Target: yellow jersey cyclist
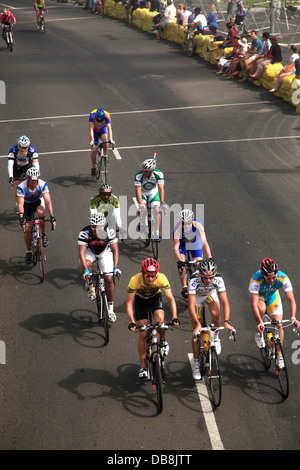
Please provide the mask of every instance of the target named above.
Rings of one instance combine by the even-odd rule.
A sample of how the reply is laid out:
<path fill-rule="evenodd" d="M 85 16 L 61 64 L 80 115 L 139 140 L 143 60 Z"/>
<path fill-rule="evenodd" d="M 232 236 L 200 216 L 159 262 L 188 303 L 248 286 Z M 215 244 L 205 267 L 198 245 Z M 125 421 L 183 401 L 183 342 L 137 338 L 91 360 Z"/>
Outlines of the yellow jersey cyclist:
<path fill-rule="evenodd" d="M 36 11 L 36 17 L 38 26 L 40 21 L 40 16 L 44 17 L 44 11 L 46 11 L 46 7 L 45 2 L 44 0 L 34 0 L 33 4 Z"/>
<path fill-rule="evenodd" d="M 139 206 L 140 224 L 140 232 L 144 232 L 144 227 L 147 225 L 145 220 L 147 213 L 147 201 L 149 200 L 153 213 L 155 224 L 152 236 L 160 241 L 159 229 L 161 220 L 161 214 L 159 210 L 161 208 L 165 211 L 167 207 L 164 201 L 164 176 L 163 172 L 156 168 L 156 159 L 152 158 L 153 159 L 147 159 L 142 163 L 141 168 L 135 175 L 134 180 L 137 202 Z"/>
<path fill-rule="evenodd" d="M 158 262 L 152 258 L 148 258 L 143 261 L 141 268 L 141 272 L 133 276 L 130 280 L 127 289 L 127 298 L 126 309 L 130 324 L 128 328 L 133 332 L 137 326 L 147 325 L 148 321 L 148 314 L 149 308 L 152 312 L 154 322 L 164 323 L 164 310 L 161 291 L 163 291 L 169 303 L 172 316 L 172 321 L 174 325 L 180 325 L 177 316 L 177 308 L 168 279 L 165 275 L 159 272 L 160 266 Z M 147 331 L 139 331 L 138 348 L 138 352 L 140 360 L 140 365 L 139 378 L 149 378 L 146 366 L 147 336 Z M 164 349 L 164 354 L 168 355 L 169 346 L 165 338 L 165 331 L 160 329 L 160 344 Z"/>
<path fill-rule="evenodd" d="M 103 213 L 107 220 L 108 226 L 116 231 L 116 233 L 119 232 L 121 236 L 124 234 L 125 230 L 122 229 L 122 225 L 120 205 L 118 197 L 112 193 L 112 186 L 108 183 L 101 183 L 99 187 L 99 193 L 91 198 L 89 206 L 91 213 L 95 212 L 99 212 Z"/>
<path fill-rule="evenodd" d="M 92 282 L 91 275 L 91 270 L 92 264 L 98 260 L 100 268 L 104 273 L 104 281 L 108 304 L 109 321 L 116 322 L 116 315 L 114 311 L 114 289 L 113 274 L 121 277 L 121 271 L 118 266 L 119 262 L 119 256 L 118 241 L 114 230 L 108 228 L 106 219 L 102 213 L 95 212 L 90 215 L 90 224 L 84 227 L 80 232 L 78 238 L 79 257 L 80 261 L 81 272 L 86 283 L 86 287 L 88 291 L 88 296 L 91 301 L 95 301 L 96 297 L 95 287 Z"/>
<path fill-rule="evenodd" d="M 203 224 L 195 219 L 193 211 L 189 209 L 184 209 L 179 214 L 179 221 L 174 228 L 173 237 L 173 252 L 177 262 L 178 272 L 182 288 L 181 294 L 183 298 L 187 298 L 187 281 L 186 270 L 184 264 L 186 260 L 187 251 L 190 251 L 192 258 L 200 261 L 203 257 L 203 252 L 205 253 L 207 258 L 211 258 L 212 256 L 209 244 L 208 244 Z"/>
<path fill-rule="evenodd" d="M 202 330 L 200 309 L 202 303 L 205 302 L 208 306 L 212 321 L 211 322 L 214 326 L 219 327 L 221 322 L 220 307 L 220 303 L 222 304 L 224 319 L 224 326 L 227 331 L 235 330 L 230 323 L 230 307 L 224 281 L 221 275 L 217 273 L 217 267 L 213 259 L 212 258 L 205 260 L 201 260 L 198 265 L 198 271 L 194 274 L 189 283 L 188 296 L 188 309 L 193 329 L 192 344 L 194 358 L 193 375 L 194 380 L 201 380 L 199 361 L 200 342 L 196 343 L 194 341 L 198 332 Z M 215 343 L 217 355 L 221 353 L 221 343 L 217 329 L 215 335 Z"/>
<path fill-rule="evenodd" d="M 294 323 L 298 330 L 300 324 L 296 319 L 296 312 L 297 308 L 292 284 L 289 278 L 286 274 L 279 270 L 278 265 L 275 261 L 269 258 L 264 258 L 259 269 L 252 277 L 250 281 L 249 288 L 252 312 L 256 323 L 256 331 L 255 340 L 258 347 L 262 349 L 265 345 L 261 333 L 264 329 L 263 321 L 266 311 L 270 318 L 281 321 L 283 317 L 283 310 L 281 298 L 278 289 L 282 288 L 289 304 L 291 316 L 291 322 Z M 282 362 L 283 360 L 282 356 L 278 356 L 279 367 L 283 366 Z M 282 343 L 283 341 L 283 329 L 280 327 L 280 337 Z"/>
<path fill-rule="evenodd" d="M 109 113 L 101 108 L 96 109 L 92 110 L 89 117 L 89 135 L 91 150 L 91 162 L 92 164 L 91 175 L 94 176 L 96 171 L 95 167 L 97 152 L 100 141 L 106 142 L 110 141 L 112 145 L 114 145 L 113 134 L 112 130 L 111 117 Z M 104 147 L 104 156 L 108 157 L 108 152 L 109 144 L 105 142 Z"/>

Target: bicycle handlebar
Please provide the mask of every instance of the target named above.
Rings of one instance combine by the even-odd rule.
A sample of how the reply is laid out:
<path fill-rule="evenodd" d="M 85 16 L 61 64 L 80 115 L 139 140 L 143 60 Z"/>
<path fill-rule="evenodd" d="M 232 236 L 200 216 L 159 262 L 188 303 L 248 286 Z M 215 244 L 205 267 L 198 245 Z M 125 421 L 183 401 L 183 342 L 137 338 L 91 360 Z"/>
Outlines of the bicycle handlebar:
<path fill-rule="evenodd" d="M 199 339 L 200 336 L 202 332 L 207 332 L 208 333 L 210 331 L 223 330 L 226 328 L 224 327 L 215 327 L 214 325 L 210 325 L 206 327 L 203 327 L 201 331 L 201 332 L 197 332 L 194 341 L 196 343 L 198 343 Z M 234 329 L 229 332 L 229 340 L 234 340 L 234 343 L 236 340 L 236 330 Z"/>
<path fill-rule="evenodd" d="M 297 326 L 297 322 L 296 321 L 292 323 L 290 320 L 270 320 L 272 321 L 263 322 L 263 324 L 264 326 L 260 326 L 260 330 L 263 331 L 264 327 L 265 326 L 269 326 L 270 328 L 274 329 L 280 324 L 286 323 L 289 322 L 289 324 L 285 326 L 282 326 L 282 328 L 286 328 L 293 325 L 295 327 Z"/>

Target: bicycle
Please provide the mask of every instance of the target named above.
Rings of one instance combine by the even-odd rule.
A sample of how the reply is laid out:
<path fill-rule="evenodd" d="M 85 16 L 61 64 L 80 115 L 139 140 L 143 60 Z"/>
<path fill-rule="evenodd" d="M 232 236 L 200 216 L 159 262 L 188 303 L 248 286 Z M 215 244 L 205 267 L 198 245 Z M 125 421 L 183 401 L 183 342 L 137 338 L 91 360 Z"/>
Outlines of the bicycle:
<path fill-rule="evenodd" d="M 210 398 L 215 408 L 220 406 L 222 394 L 222 383 L 219 360 L 215 345 L 215 334 L 217 331 L 224 330 L 224 327 L 216 327 L 212 324 L 208 325 L 205 319 L 205 307 L 203 302 L 201 306 L 202 316 L 202 333 L 198 332 L 197 336 L 194 340 L 197 344 L 200 340 L 200 335 L 202 335 L 203 346 L 200 346 L 200 350 L 199 359 L 201 379 L 204 378 L 207 372 L 210 394 Z M 235 340 L 235 329 L 230 334 L 229 339 L 236 341 Z"/>
<path fill-rule="evenodd" d="M 26 221 L 26 224 L 32 225 L 31 231 L 32 237 L 31 245 L 32 257 L 32 262 L 34 266 L 38 264 L 39 266 L 40 277 L 42 283 L 45 279 L 45 265 L 46 257 L 44 254 L 44 248 L 42 244 L 41 229 L 41 224 L 48 222 L 52 223 L 50 219 L 39 220 L 35 216 L 32 220 Z"/>
<path fill-rule="evenodd" d="M 261 349 L 261 353 L 264 365 L 266 369 L 270 369 L 272 360 L 275 360 L 275 370 L 277 375 L 282 396 L 284 399 L 288 398 L 289 392 L 289 381 L 286 363 L 283 350 L 282 344 L 279 335 L 279 326 L 281 323 L 283 329 L 293 325 L 289 320 L 282 320 L 280 321 L 272 319 L 266 314 L 267 321 L 263 322 L 264 326 L 265 326 L 264 330 L 261 334 L 265 342 L 265 346 Z M 283 326 L 282 324 L 289 322 L 289 325 Z"/>
<path fill-rule="evenodd" d="M 104 155 L 104 144 L 108 143 L 111 144 L 111 141 L 102 141 L 102 142 L 98 144 L 98 148 L 95 166 L 95 174 L 97 181 L 100 177 L 101 178 L 101 182 L 107 183 L 107 176 L 108 156 Z M 112 151 L 114 148 L 114 144 L 112 144 Z"/>
<path fill-rule="evenodd" d="M 195 50 L 195 33 L 194 31 L 190 31 L 187 29 L 185 29 L 189 27 L 185 27 L 184 32 L 185 35 L 186 33 L 186 36 L 182 45 L 184 53 L 188 56 L 191 57 L 193 54 Z"/>
<path fill-rule="evenodd" d="M 12 29 L 12 25 L 3 25 L 4 29 L 4 33 L 5 41 L 7 45 L 7 47 L 12 53 L 14 44 L 14 39 Z"/>
<path fill-rule="evenodd" d="M 146 239 L 145 245 L 146 249 L 151 243 L 152 254 L 154 259 L 158 260 L 158 251 L 159 237 L 156 233 L 156 225 L 157 221 L 156 217 L 159 217 L 159 214 L 155 215 L 150 203 L 149 199 L 147 197 L 147 207 L 139 210 L 143 213 L 141 214 L 141 218 L 144 222 L 144 217 L 143 212 L 147 211 L 145 230 L 143 228 L 143 223 L 140 222 L 139 227 L 140 231 L 145 233 Z M 163 209 L 163 210 L 166 215 L 167 208 Z"/>
<path fill-rule="evenodd" d="M 197 265 L 198 261 L 197 259 L 193 259 L 190 251 L 188 250 L 187 249 L 186 257 L 186 261 L 182 262 L 180 262 L 182 267 L 178 269 L 181 270 L 181 276 L 182 274 L 182 269 L 186 269 L 186 285 L 188 286 L 191 278 L 196 271 L 197 269 Z M 188 292 L 187 291 L 186 293 L 181 295 L 186 299 L 188 298 L 187 296 Z"/>
<path fill-rule="evenodd" d="M 163 386 L 166 382 L 165 365 L 165 357 L 164 346 L 160 345 L 158 339 L 158 329 L 167 330 L 169 326 L 173 325 L 173 323 L 161 323 L 157 322 L 154 324 L 152 320 L 152 314 L 149 310 L 148 317 L 149 324 L 135 327 L 141 331 L 148 331 L 147 342 L 147 348 L 146 357 L 148 376 L 152 383 L 153 388 L 156 392 L 158 412 L 162 412 L 163 408 Z"/>
<path fill-rule="evenodd" d="M 46 11 L 48 14 L 48 11 L 44 9 L 39 9 L 39 21 L 37 23 L 38 30 L 39 30 L 43 33 L 47 32 L 46 31 L 46 27 L 44 15 L 43 16 L 42 11 Z"/>

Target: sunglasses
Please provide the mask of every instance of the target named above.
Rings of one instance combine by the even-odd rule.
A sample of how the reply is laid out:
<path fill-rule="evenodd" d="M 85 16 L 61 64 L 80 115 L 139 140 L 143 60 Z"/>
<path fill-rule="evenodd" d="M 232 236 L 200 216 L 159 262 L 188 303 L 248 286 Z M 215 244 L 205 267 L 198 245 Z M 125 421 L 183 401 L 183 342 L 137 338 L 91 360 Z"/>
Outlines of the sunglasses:
<path fill-rule="evenodd" d="M 277 278 L 276 277 L 276 275 L 272 275 L 268 276 L 263 275 L 264 278 L 270 280 Z"/>
<path fill-rule="evenodd" d="M 144 273 L 144 276 L 147 278 L 153 278 L 157 277 L 157 273 L 155 274 L 150 274 Z"/>
<path fill-rule="evenodd" d="M 202 279 L 212 279 L 215 277 L 213 276 L 201 276 Z"/>
<path fill-rule="evenodd" d="M 103 196 L 109 196 L 110 198 L 111 194 L 112 193 L 105 192 L 104 193 L 100 193 L 102 197 Z"/>

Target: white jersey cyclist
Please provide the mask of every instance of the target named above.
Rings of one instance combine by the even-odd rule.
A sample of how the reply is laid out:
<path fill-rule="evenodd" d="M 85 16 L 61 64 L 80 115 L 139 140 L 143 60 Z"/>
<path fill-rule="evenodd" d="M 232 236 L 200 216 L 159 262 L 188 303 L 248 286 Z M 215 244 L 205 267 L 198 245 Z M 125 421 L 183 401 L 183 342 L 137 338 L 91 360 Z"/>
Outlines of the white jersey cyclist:
<path fill-rule="evenodd" d="M 162 202 L 159 191 L 159 185 L 164 185 L 164 176 L 163 172 L 156 168 L 156 163 L 154 159 L 149 159 L 144 161 L 142 165 L 142 169 L 138 171 L 135 175 L 134 182 L 135 186 L 141 188 L 141 194 L 142 200 L 146 203 L 148 198 L 150 203 L 154 203 L 158 205 Z"/>
<path fill-rule="evenodd" d="M 40 200 L 40 206 L 41 204 L 44 208 L 45 206 L 43 196 L 45 193 L 49 193 L 49 189 L 47 184 L 44 180 L 40 179 L 38 179 L 38 183 L 33 190 L 28 186 L 28 181 L 26 180 L 19 184 L 17 188 L 17 196 L 19 197 L 23 197 L 24 199 L 24 203 L 34 203 Z"/>
<path fill-rule="evenodd" d="M 225 282 L 220 274 L 216 273 L 210 285 L 205 285 L 202 280 L 199 272 L 197 270 L 192 277 L 189 283 L 189 288 L 187 293 L 196 295 L 196 305 L 199 306 L 205 301 L 208 305 L 212 300 L 219 301 L 218 297 L 218 293 L 226 292 Z"/>

